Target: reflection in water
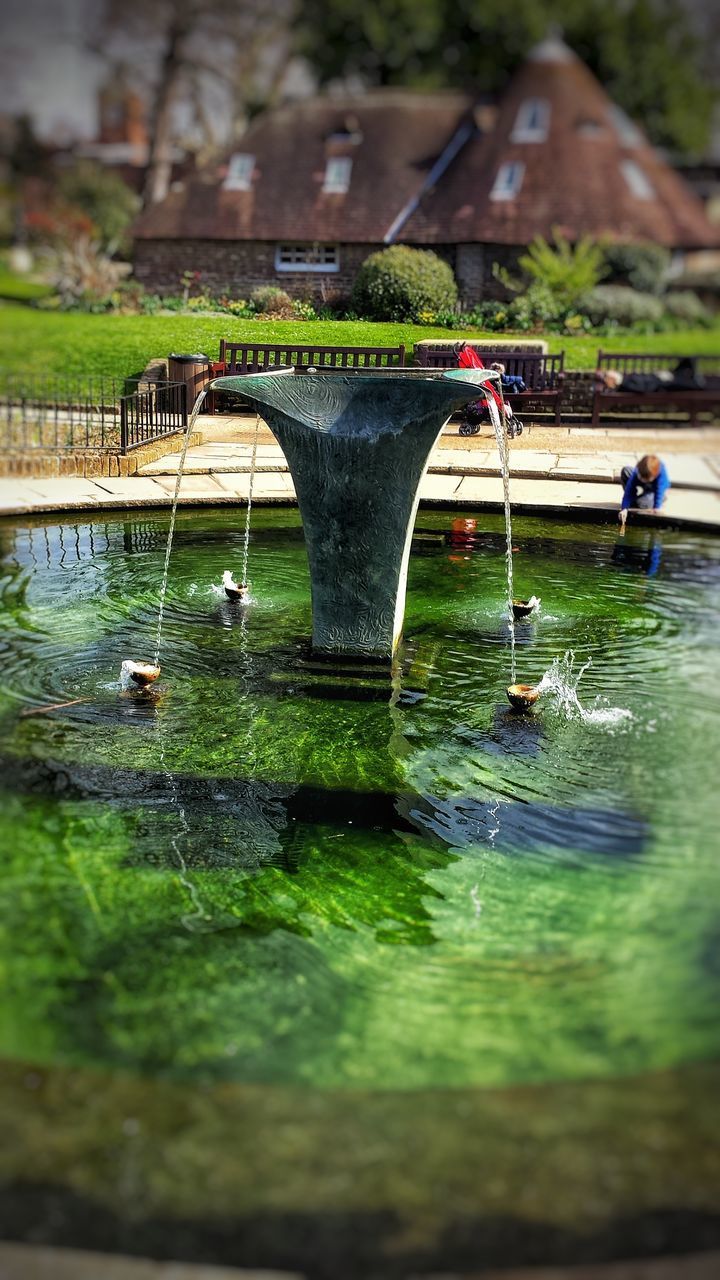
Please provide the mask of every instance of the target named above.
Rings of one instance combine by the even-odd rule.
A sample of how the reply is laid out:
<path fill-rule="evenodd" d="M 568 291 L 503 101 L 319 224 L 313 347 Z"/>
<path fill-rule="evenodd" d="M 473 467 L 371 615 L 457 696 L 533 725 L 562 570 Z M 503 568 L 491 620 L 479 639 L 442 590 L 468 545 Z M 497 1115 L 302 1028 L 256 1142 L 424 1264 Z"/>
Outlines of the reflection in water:
<path fill-rule="evenodd" d="M 628 542 L 625 537 L 618 537 L 613 548 L 612 557 L 612 563 L 623 569 L 643 573 L 649 577 L 656 575 L 660 568 L 662 557 L 662 540 L 659 534 L 652 530 L 643 531 L 638 534 L 633 542 Z"/>

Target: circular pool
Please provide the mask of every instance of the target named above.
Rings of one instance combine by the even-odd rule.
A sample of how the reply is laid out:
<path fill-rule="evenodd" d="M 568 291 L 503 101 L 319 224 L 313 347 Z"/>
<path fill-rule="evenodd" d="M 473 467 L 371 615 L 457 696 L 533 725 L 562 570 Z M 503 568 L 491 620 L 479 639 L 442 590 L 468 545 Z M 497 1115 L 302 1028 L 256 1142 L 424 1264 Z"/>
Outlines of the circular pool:
<path fill-rule="evenodd" d="M 421 512 L 411 555 L 404 637 L 394 670 L 312 658 L 308 569 L 296 511 L 253 511 L 249 606 L 226 599 L 220 580 L 242 555 L 242 522 L 235 511 L 179 511 L 160 658 L 163 672 L 151 695 L 118 687 L 122 659 L 151 660 L 168 514 L 0 524 L 3 673 L 1 739 L 4 1018 L 0 1026 L 4 1093 L 24 1159 L 42 1147 L 36 1079 L 57 1090 L 45 1125 L 65 1137 L 45 1155 L 40 1179 L 105 1206 L 118 1220 L 195 1221 L 201 1243 L 218 1214 L 256 1224 L 262 1214 L 348 1215 L 393 1254 L 373 1213 L 406 1225 L 394 1258 L 464 1261 L 452 1244 L 458 1221 L 533 1226 L 531 1261 L 602 1255 L 548 1241 L 588 1239 L 666 1207 L 710 1219 L 712 1178 L 699 1154 L 717 1086 L 720 913 L 717 826 L 719 544 L 699 536 L 631 528 L 623 539 L 605 527 L 515 519 L 515 593 L 542 598 L 539 612 L 516 623 L 517 680 L 549 685 L 529 716 L 508 706 L 509 662 L 502 519 L 483 515 L 468 543 L 448 537 L 459 512 Z M 111 1171 L 82 1127 L 97 1105 L 121 1155 Z M 293 1262 L 273 1248 L 231 1251 L 197 1244 L 197 1256 L 248 1262 Z M 523 1149 L 546 1161 L 545 1185 L 521 1191 Z M 501 1233 L 503 1260 L 528 1261 Z M 628 1248 L 651 1251 L 639 1226 Z M 171 1119 L 183 1115 L 184 1146 Z M 250 1156 L 240 1172 L 236 1143 Z"/>

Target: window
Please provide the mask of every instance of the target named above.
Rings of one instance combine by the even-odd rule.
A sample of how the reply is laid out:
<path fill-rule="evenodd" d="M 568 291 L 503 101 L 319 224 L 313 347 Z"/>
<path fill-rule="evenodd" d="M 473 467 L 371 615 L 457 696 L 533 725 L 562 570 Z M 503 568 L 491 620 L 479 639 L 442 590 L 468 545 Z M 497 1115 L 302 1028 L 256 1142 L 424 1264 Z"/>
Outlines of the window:
<path fill-rule="evenodd" d="M 331 157 L 327 160 L 322 190 L 326 193 L 341 194 L 346 193 L 349 187 L 352 167 L 352 159 L 348 157 Z"/>
<path fill-rule="evenodd" d="M 335 245 L 290 243 L 281 243 L 276 246 L 275 265 L 276 271 L 337 272 L 339 268 L 339 247 Z"/>
<path fill-rule="evenodd" d="M 577 121 L 575 126 L 579 136 L 586 138 L 600 138 L 606 133 L 606 126 L 600 121 L 590 118 L 582 118 Z"/>
<path fill-rule="evenodd" d="M 525 165 L 521 162 L 505 162 L 500 166 L 490 193 L 490 200 L 501 201 L 513 199 L 517 195 L 521 188 L 525 169 Z"/>
<path fill-rule="evenodd" d="M 255 156 L 247 153 L 234 153 L 230 158 L 227 174 L 223 183 L 223 189 L 249 191 L 252 186 L 252 179 L 255 166 Z"/>
<path fill-rule="evenodd" d="M 511 141 L 531 143 L 545 141 L 548 135 L 550 118 L 550 105 L 546 100 L 538 99 L 528 99 L 522 103 L 518 111 L 511 136 Z"/>
<path fill-rule="evenodd" d="M 655 194 L 654 188 L 645 173 L 635 161 L 625 159 L 620 162 L 620 168 L 631 194 L 638 199 L 648 200 L 654 198 Z"/>

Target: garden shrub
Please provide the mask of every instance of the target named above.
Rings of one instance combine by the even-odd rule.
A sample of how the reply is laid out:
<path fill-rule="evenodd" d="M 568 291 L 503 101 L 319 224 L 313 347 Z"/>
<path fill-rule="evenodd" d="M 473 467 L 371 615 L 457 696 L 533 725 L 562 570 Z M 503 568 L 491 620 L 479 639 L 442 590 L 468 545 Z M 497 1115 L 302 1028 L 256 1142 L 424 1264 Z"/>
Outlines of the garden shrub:
<path fill-rule="evenodd" d="M 507 328 L 509 323 L 509 303 L 493 300 L 489 300 L 476 305 L 462 317 L 462 321 L 465 326 L 492 331 L 501 331 Z"/>
<path fill-rule="evenodd" d="M 594 288 L 603 275 L 603 248 L 588 236 L 581 237 L 574 245 L 558 232 L 554 230 L 552 243 L 539 236 L 531 242 L 526 253 L 519 258 L 518 265 L 531 282 L 531 288 L 538 285 L 555 303 L 555 316 L 573 306 L 582 295 Z"/>
<path fill-rule="evenodd" d="M 276 314 L 286 309 L 292 318 L 292 301 L 287 292 L 275 285 L 265 285 L 257 288 L 250 294 L 250 303 L 256 313 L 265 315 Z"/>
<path fill-rule="evenodd" d="M 352 296 L 352 307 L 364 318 L 377 321 L 419 321 L 422 315 L 434 315 L 439 311 L 453 310 L 457 306 L 458 296 L 457 287 L 451 267 L 434 252 L 396 245 L 370 255 L 362 265 L 355 281 Z"/>
<path fill-rule="evenodd" d="M 665 310 L 667 315 L 689 326 L 703 327 L 712 324 L 712 314 L 695 292 L 688 290 L 670 291 L 663 300 Z"/>
<path fill-rule="evenodd" d="M 664 309 L 662 300 L 652 294 L 644 293 L 623 285 L 599 285 L 587 293 L 580 301 L 578 310 L 588 316 L 594 326 L 615 326 L 624 327 L 641 326 L 660 327 Z"/>
<path fill-rule="evenodd" d="M 318 320 L 318 315 L 313 305 L 309 300 L 303 299 L 293 299 L 291 304 L 294 319 L 307 321 L 310 320 Z"/>
<path fill-rule="evenodd" d="M 606 245 L 603 253 L 606 278 L 613 284 L 627 285 L 641 292 L 661 295 L 665 290 L 670 264 L 670 254 L 667 249 L 650 241 L 632 244 L 614 243 Z"/>
<path fill-rule="evenodd" d="M 514 298 L 507 308 L 507 320 L 509 328 L 527 331 L 561 323 L 567 310 L 567 304 L 561 303 L 550 288 L 539 281 L 535 281 L 525 291 Z"/>

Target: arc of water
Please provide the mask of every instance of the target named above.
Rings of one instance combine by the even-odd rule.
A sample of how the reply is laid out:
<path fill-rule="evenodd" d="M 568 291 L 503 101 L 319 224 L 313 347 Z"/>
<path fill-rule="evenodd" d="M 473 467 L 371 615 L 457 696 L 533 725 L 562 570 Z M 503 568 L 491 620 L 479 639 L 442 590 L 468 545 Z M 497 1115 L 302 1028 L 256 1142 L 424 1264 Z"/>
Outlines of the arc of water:
<path fill-rule="evenodd" d="M 247 576 L 249 552 L 250 524 L 257 450 L 260 418 L 259 412 L 256 418 L 251 460 L 248 495 L 245 524 L 243 551 L 241 584 L 247 584 Z"/>
<path fill-rule="evenodd" d="M 492 396 L 488 394 L 487 403 L 493 424 L 501 462 L 503 485 L 506 546 L 507 609 L 511 654 L 511 684 L 516 680 L 516 647 L 515 624 L 512 603 L 514 594 L 511 509 L 510 492 L 510 452 L 507 415 L 503 398 L 501 411 Z"/>
<path fill-rule="evenodd" d="M 171 511 L 171 516 L 167 539 L 163 575 L 160 589 L 158 619 L 157 624 L 154 663 L 158 667 L 161 645 L 162 631 L 169 570 L 180 488 L 189 442 L 194 426 L 207 393 L 207 389 L 200 392 L 194 404 L 186 429 L 180 457 Z"/>

